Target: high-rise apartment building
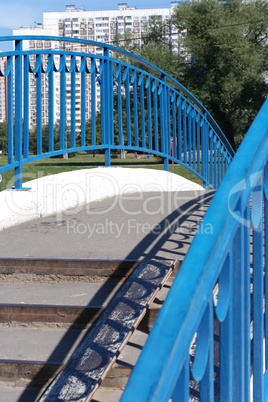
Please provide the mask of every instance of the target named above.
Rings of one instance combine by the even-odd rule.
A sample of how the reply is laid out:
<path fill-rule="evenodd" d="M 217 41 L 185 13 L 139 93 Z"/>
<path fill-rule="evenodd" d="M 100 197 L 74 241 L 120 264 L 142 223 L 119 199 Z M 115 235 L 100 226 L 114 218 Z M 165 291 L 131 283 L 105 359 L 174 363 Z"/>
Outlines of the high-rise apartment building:
<path fill-rule="evenodd" d="M 66 12 L 45 12 L 43 15 L 43 25 L 44 29 L 52 29 L 58 31 L 59 36 L 79 38 L 107 43 L 111 43 L 116 40 L 117 33 L 122 35 L 128 31 L 132 32 L 132 37 L 135 44 L 142 45 L 143 41 L 142 37 L 148 33 L 150 28 L 149 21 L 151 17 L 157 17 L 161 20 L 165 27 L 165 34 L 173 47 L 178 46 L 178 32 L 171 22 L 171 18 L 174 8 L 178 2 L 171 2 L 171 8 L 141 9 L 137 9 L 134 7 L 128 7 L 127 3 L 118 4 L 118 10 L 89 11 L 85 11 L 81 9 L 77 9 L 72 5 L 66 6 Z M 101 52 L 101 49 L 96 48 L 96 53 Z"/>
<path fill-rule="evenodd" d="M 78 38 L 111 44 L 118 38 L 118 34 L 124 36 L 127 32 L 131 32 L 134 43 L 141 46 L 150 29 L 150 18 L 154 17 L 161 21 L 165 31 L 165 36 L 174 50 L 178 50 L 178 32 L 172 24 L 171 19 L 174 8 L 178 2 L 171 2 L 171 8 L 137 9 L 134 7 L 130 7 L 125 3 L 120 3 L 117 10 L 89 11 L 78 9 L 73 5 L 68 5 L 65 12 L 47 12 L 43 13 L 43 27 L 39 27 L 28 29 L 22 28 L 19 30 L 14 31 L 14 35 L 47 35 Z M 85 47 L 66 42 L 59 43 L 43 41 L 30 41 L 26 42 L 25 49 L 48 49 L 55 45 L 61 48 L 97 54 L 102 54 L 103 50 L 102 47 Z M 66 76 L 66 125 L 70 125 L 71 119 L 71 77 Z M 34 97 L 35 95 L 35 83 L 33 79 L 30 89 L 30 103 L 31 107 L 30 120 L 30 127 L 36 125 Z M 43 124 L 47 124 L 48 118 L 48 107 L 46 103 L 47 95 L 46 91 L 47 86 L 44 77 L 43 82 Z M 88 94 L 86 102 L 86 119 L 90 119 L 90 80 L 88 76 L 86 92 Z M 76 101 L 76 131 L 79 132 L 81 122 L 80 103 Z M 81 82 L 79 74 L 77 74 L 76 83 L 76 94 L 81 93 Z M 54 121 L 57 121 L 60 117 L 57 102 L 55 98 Z M 60 82 L 55 80 L 56 89 L 59 95 Z M 98 87 L 96 100 L 98 105 L 100 94 L 100 90 Z"/>
<path fill-rule="evenodd" d="M 35 127 L 36 125 L 36 83 L 35 74 L 31 73 L 29 81 L 29 124 L 30 128 Z M 54 41 L 48 41 L 38 40 L 30 41 L 25 40 L 23 43 L 23 50 L 42 50 L 55 49 L 59 47 L 58 43 Z M 48 74 L 42 74 L 42 124 L 44 125 L 48 124 L 48 117 L 49 113 L 48 102 Z M 58 36 L 57 32 L 50 29 L 43 29 L 42 24 L 38 24 L 36 28 L 22 28 L 13 31 L 13 35 L 23 35 Z M 54 120 L 55 122 L 60 119 L 60 83 L 59 76 L 55 74 L 54 87 L 55 94 L 54 99 Z M 29 58 L 30 65 L 33 70 L 35 66 L 36 56 L 35 55 L 30 55 Z"/>

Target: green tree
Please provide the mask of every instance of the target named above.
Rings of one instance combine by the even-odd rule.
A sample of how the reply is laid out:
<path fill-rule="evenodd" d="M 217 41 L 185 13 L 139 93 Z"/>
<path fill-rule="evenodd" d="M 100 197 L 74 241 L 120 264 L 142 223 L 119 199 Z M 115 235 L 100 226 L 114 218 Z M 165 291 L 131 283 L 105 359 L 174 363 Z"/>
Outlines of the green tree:
<path fill-rule="evenodd" d="M 156 15 L 154 16 L 150 16 L 148 22 L 148 31 L 144 36 L 144 43 L 146 44 L 150 42 L 158 43 L 167 43 L 167 40 L 165 34 L 165 26 L 162 20 L 161 16 Z"/>
<path fill-rule="evenodd" d="M 137 49 L 135 53 L 142 58 L 153 64 L 179 81 L 183 80 L 183 74 L 184 59 L 177 52 L 173 52 L 168 45 L 162 42 L 149 41 L 148 43 L 143 46 L 138 50 Z M 142 69 L 146 70 L 145 66 L 141 66 Z"/>
<path fill-rule="evenodd" d="M 117 33 L 115 36 L 113 43 L 113 45 L 128 51 L 130 52 L 134 52 L 138 47 L 137 43 L 136 45 L 135 43 L 132 32 L 130 30 L 126 30 L 123 34 Z M 118 57 L 118 55 L 117 54 L 117 58 L 123 58 L 123 56 Z"/>
<path fill-rule="evenodd" d="M 185 37 L 185 45 L 191 60 L 184 68 L 184 85 L 204 104 L 220 126 L 231 143 L 234 147 L 238 146 L 250 125 L 268 94 L 267 83 L 264 76 L 267 71 L 268 2 L 264 0 L 251 0 L 247 2 L 236 0 L 221 2 L 214 0 L 194 0 L 180 3 L 175 10 L 174 22 L 181 31 L 187 30 Z"/>
<path fill-rule="evenodd" d="M 7 153 L 8 151 L 8 129 L 7 122 L 4 122 L 0 123 L 0 149 L 3 153 Z"/>
<path fill-rule="evenodd" d="M 31 153 L 36 154 L 37 152 L 37 131 L 36 127 L 29 131 L 29 148 Z M 45 153 L 49 151 L 49 126 L 45 124 L 42 128 L 42 152 Z M 61 123 L 57 122 L 54 125 L 54 149 L 55 151 L 60 149 L 60 124 Z M 65 135 L 67 148 L 70 148 L 71 144 L 70 131 L 70 127 L 66 126 L 65 129 Z M 69 154 L 69 156 L 74 156 L 71 154 Z"/>

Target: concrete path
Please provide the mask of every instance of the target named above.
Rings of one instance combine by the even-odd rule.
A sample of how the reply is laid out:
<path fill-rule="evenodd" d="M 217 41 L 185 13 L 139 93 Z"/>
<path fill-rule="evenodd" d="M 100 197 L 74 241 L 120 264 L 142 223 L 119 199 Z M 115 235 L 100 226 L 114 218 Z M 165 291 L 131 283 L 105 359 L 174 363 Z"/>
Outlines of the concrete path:
<path fill-rule="evenodd" d="M 137 169 L 129 168 L 99 167 L 101 168 L 79 170 L 70 172 L 65 172 L 54 175 L 47 176 L 32 180 L 23 184 L 24 191 L 17 190 L 13 191 L 6 190 L 0 193 L 0 230 L 13 226 L 17 224 L 37 218 L 51 215 L 55 213 L 59 213 L 70 208 L 79 207 L 90 202 L 98 201 L 118 195 L 123 194 L 150 192 L 175 191 L 180 192 L 190 190 L 202 190 L 201 186 L 175 174 L 169 172 L 152 169 L 145 169 L 141 168 Z"/>
<path fill-rule="evenodd" d="M 213 196 L 214 191 L 201 191 L 168 192 L 155 192 L 124 194 L 98 202 L 94 202 L 50 216 L 26 222 L 4 230 L 0 232 L 0 258 L 33 258 L 88 259 L 146 259 L 155 257 L 182 260 L 195 234 Z M 214 229 L 202 227 L 199 230 L 209 232 Z"/>

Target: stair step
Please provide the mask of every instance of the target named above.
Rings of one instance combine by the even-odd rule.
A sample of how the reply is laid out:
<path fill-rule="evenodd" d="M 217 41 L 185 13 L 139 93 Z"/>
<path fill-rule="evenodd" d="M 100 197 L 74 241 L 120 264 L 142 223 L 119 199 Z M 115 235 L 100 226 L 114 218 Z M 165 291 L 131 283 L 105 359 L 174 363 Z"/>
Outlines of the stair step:
<path fill-rule="evenodd" d="M 44 280 L 43 275 L 61 278 L 68 277 L 77 278 L 87 280 L 87 276 L 91 281 L 93 277 L 114 277 L 125 278 L 129 276 L 138 265 L 139 262 L 131 260 L 117 261 L 119 260 L 92 260 L 58 259 L 18 259 L 2 258 L 0 261 L 0 275 L 24 274 L 24 281 L 25 279 L 25 274 L 35 275 L 39 276 L 38 281 L 42 275 L 42 280 Z"/>
<path fill-rule="evenodd" d="M 67 394 L 69 398 L 81 401 L 89 400 L 115 361 L 118 355 L 125 345 L 144 315 L 149 305 L 170 274 L 174 266 L 174 261 L 144 261 L 138 266 L 127 281 L 122 286 L 119 291 L 109 304 L 100 318 L 96 323 L 88 332 L 79 346 L 66 365 L 40 399 L 42 402 L 47 400 L 56 399 L 59 397 L 64 398 Z"/>
<path fill-rule="evenodd" d="M 86 332 L 104 313 L 106 308 L 120 289 L 126 280 L 140 263 L 135 261 L 108 261 L 50 260 L 28 259 L 21 260 L 13 259 L 0 259 L 0 278 L 1 282 L 0 297 L 0 340 L 2 345 L 0 357 L 0 402 L 33 401 L 40 396 L 51 381 L 61 370 L 85 336 Z M 111 368 L 102 382 L 101 389 L 97 391 L 96 398 L 100 392 L 102 402 L 106 400 L 103 395 L 110 395 L 106 401 L 110 401 L 122 392 L 121 388 L 125 386 L 143 346 L 142 342 L 136 340 L 138 333 L 141 338 L 146 339 L 153 325 L 171 285 L 172 281 L 164 279 L 161 284 L 165 283 L 152 301 L 147 311 L 143 311 L 137 323 L 138 327 L 118 357 L 119 350 L 110 364 Z M 176 274 L 179 264 L 171 271 L 170 279 Z M 133 331 L 134 326 L 124 343 L 125 344 Z M 8 394 L 8 399 L 2 396 Z"/>

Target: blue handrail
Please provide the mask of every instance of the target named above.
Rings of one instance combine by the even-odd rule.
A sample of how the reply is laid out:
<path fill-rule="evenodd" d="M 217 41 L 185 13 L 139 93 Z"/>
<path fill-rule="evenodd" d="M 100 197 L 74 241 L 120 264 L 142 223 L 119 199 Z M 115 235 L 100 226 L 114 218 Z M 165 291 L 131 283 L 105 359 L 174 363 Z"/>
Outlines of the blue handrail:
<path fill-rule="evenodd" d="M 22 179 L 23 165 L 33 161 L 57 155 L 79 151 L 104 149 L 105 153 L 105 166 L 111 166 L 111 150 L 143 151 L 163 157 L 165 170 L 169 170 L 169 161 L 173 161 L 184 166 L 198 176 L 203 182 L 205 187 L 217 188 L 221 181 L 233 157 L 234 152 L 228 141 L 216 123 L 201 103 L 182 85 L 160 69 L 137 56 L 126 51 L 107 44 L 74 38 L 29 35 L 31 36 L 0 37 L 0 41 L 14 41 L 14 50 L 1 53 L 0 57 L 7 57 L 7 67 L 5 72 L 0 72 L 7 77 L 8 95 L 8 164 L 0 168 L 0 173 L 15 168 L 15 189 L 22 189 Z M 29 143 L 29 110 L 31 105 L 29 95 L 30 87 L 35 100 L 37 137 L 35 154 L 30 154 Z M 24 50 L 24 41 L 54 42 L 53 48 L 28 50 Z M 55 111 L 57 101 L 59 101 L 60 141 L 59 149 L 55 149 L 54 126 L 56 122 Z M 44 149 L 42 114 L 45 110 L 48 116 L 49 138 L 48 149 Z M 101 138 L 96 138 L 96 114 L 101 111 Z M 70 145 L 66 140 L 66 119 L 69 113 L 70 119 Z M 90 53 L 90 46 L 104 49 L 101 55 Z M 82 47 L 77 50 L 65 50 L 64 46 L 70 44 Z M 86 130 L 86 121 L 90 117 L 91 129 L 90 136 Z M 70 101 L 70 112 L 66 107 L 67 90 Z M 47 81 L 46 99 L 43 92 L 44 79 Z M 115 59 L 118 54 L 136 65 L 120 59 Z M 137 66 L 146 66 L 145 71 Z M 13 126 L 13 118 L 15 122 L 15 130 Z M 13 103 L 15 112 L 13 117 Z M 77 92 L 77 79 L 79 83 Z"/>
<path fill-rule="evenodd" d="M 268 247 L 266 239 L 268 228 L 268 100 L 266 100 L 235 156 L 205 216 L 200 229 L 195 237 L 153 328 L 123 395 L 121 402 L 144 401 L 189 401 L 191 384 L 197 390 L 201 401 L 213 401 L 216 394 L 223 401 L 251 401 L 265 401 L 268 397 Z M 214 350 L 219 356 L 219 361 L 214 361 Z M 219 327 L 218 339 L 214 336 L 216 327 Z"/>

